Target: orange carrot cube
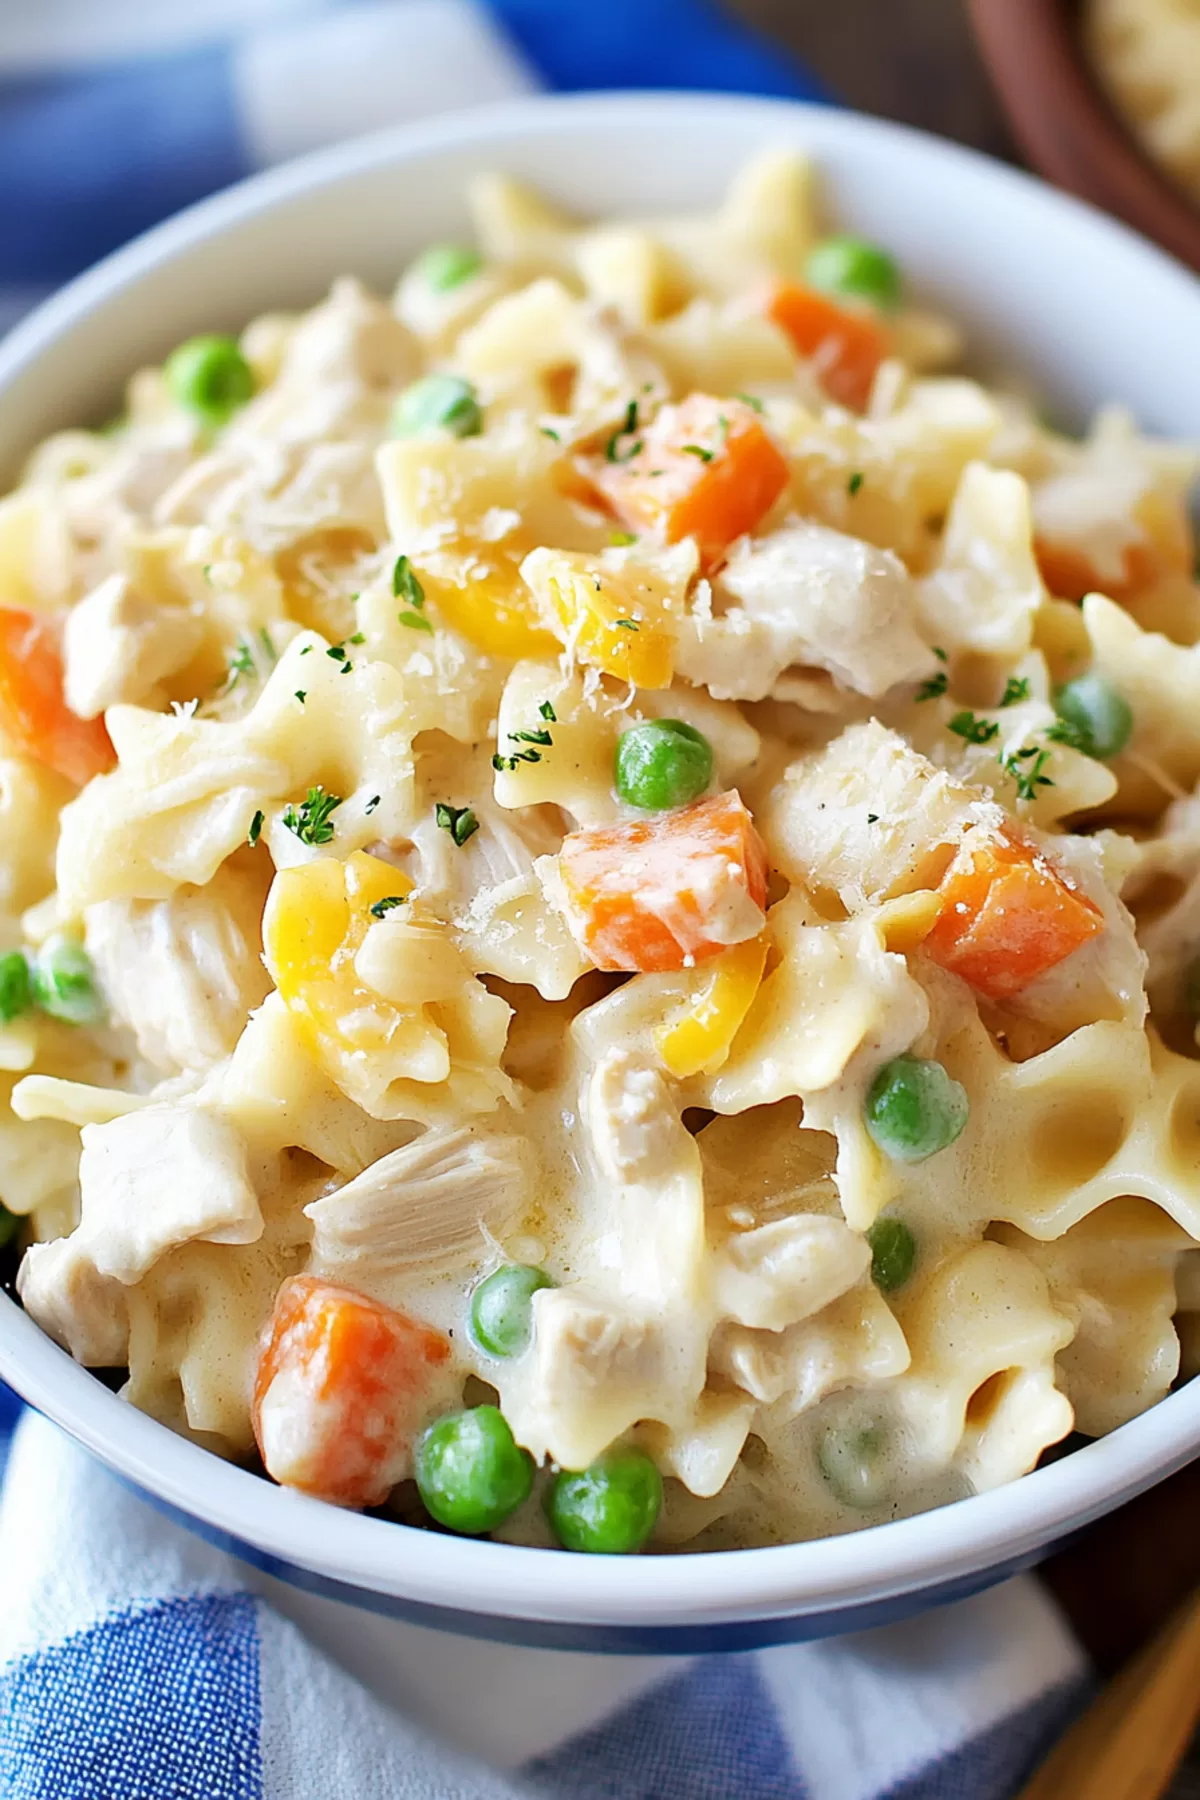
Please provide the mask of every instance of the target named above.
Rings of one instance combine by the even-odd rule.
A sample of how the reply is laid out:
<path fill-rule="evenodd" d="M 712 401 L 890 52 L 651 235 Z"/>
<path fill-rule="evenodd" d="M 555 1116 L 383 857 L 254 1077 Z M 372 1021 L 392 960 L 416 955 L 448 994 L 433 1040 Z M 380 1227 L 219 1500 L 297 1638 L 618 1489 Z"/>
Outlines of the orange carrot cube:
<path fill-rule="evenodd" d="M 887 354 L 887 339 L 881 323 L 867 310 L 844 307 L 825 294 L 795 283 L 783 282 L 772 289 L 767 305 L 768 316 L 784 331 L 800 354 L 811 360 L 822 385 L 834 400 L 858 412 L 866 407 L 877 370 Z"/>
<path fill-rule="evenodd" d="M 759 934 L 764 924 L 767 871 L 766 851 L 740 796 L 733 790 L 647 821 L 640 820 L 576 832 L 564 839 L 558 863 L 578 938 L 598 969 L 612 971 L 665 971 L 689 967 Z"/>
<path fill-rule="evenodd" d="M 0 608 L 0 731 L 9 740 L 14 751 L 48 767 L 80 786 L 112 766 L 116 758 L 103 719 L 83 720 L 69 710 L 63 696 L 63 670 L 57 630 L 51 622 L 23 610 Z"/>
<path fill-rule="evenodd" d="M 1013 839 L 1004 838 L 960 853 L 941 883 L 941 911 L 922 948 L 938 965 L 963 978 L 984 997 L 997 1001 L 1013 997 L 1104 929 L 1102 916 L 1096 906 L 1068 882 L 1037 849 Z"/>
<path fill-rule="evenodd" d="M 695 392 L 677 406 L 664 407 L 645 430 L 613 439 L 614 459 L 589 459 L 585 470 L 594 486 L 623 524 L 633 531 L 658 531 L 671 543 L 690 536 L 696 540 L 704 566 L 710 569 L 722 560 L 730 544 L 756 526 L 788 485 L 789 466 L 751 406 Z"/>
<path fill-rule="evenodd" d="M 381 1503 L 392 1487 L 410 1472 L 411 1440 L 427 1409 L 433 1371 L 448 1361 L 451 1347 L 445 1336 L 366 1296 L 315 1277 L 301 1275 L 283 1282 L 265 1335 L 254 1384 L 253 1425 L 264 1464 L 276 1481 L 341 1506 L 364 1507 Z"/>

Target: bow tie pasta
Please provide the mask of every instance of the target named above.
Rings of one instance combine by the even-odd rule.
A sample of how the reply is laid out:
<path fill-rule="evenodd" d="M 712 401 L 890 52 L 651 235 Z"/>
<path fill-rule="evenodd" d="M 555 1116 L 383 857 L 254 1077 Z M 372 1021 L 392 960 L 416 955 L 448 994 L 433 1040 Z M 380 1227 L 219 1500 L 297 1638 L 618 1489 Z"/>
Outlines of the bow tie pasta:
<path fill-rule="evenodd" d="M 0 1228 L 27 1312 L 84 1363 L 122 1374 L 128 1398 L 180 1433 L 330 1503 L 586 1553 L 767 1544 L 874 1524 L 1014 1479 L 1069 1433 L 1112 1430 L 1165 1394 L 1200 1342 L 1200 603 L 1186 503 L 1192 454 L 1145 440 L 1114 410 L 1077 442 L 960 372 L 957 332 L 907 303 L 901 270 L 881 246 L 816 228 L 811 170 L 776 152 L 745 169 L 714 216 L 588 226 L 501 175 L 472 188 L 478 245 L 435 244 L 408 266 L 390 303 L 347 277 L 313 310 L 190 341 L 133 378 L 117 425 L 50 438 L 0 509 Z"/>

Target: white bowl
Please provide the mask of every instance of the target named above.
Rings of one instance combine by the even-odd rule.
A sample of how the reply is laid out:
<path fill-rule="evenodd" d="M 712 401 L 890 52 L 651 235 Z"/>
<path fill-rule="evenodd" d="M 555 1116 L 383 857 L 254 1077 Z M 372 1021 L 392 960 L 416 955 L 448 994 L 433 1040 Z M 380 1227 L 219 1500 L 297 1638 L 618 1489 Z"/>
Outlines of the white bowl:
<path fill-rule="evenodd" d="M 1113 398 L 1129 404 L 1148 428 L 1185 437 L 1200 418 L 1200 290 L 1192 276 L 1124 229 L 1013 170 L 882 122 L 795 104 L 701 96 L 642 95 L 535 100 L 391 132 L 326 152 L 242 185 L 150 233 L 47 302 L 0 347 L 0 471 L 14 473 L 24 452 L 52 428 L 105 416 L 128 373 L 194 331 L 240 325 L 261 309 L 314 302 L 335 274 L 350 270 L 385 288 L 421 243 L 466 230 L 463 184 L 474 171 L 494 167 L 534 180 L 583 214 L 699 208 L 712 204 L 735 167 L 765 143 L 794 142 L 819 159 L 832 216 L 895 249 L 917 290 L 966 323 L 979 356 L 1030 375 L 1069 418 Z M 133 1410 L 67 1357 L 9 1299 L 0 1296 L 0 1375 L 112 1468 L 190 1525 L 289 1579 L 360 1603 L 472 1634 L 574 1648 L 648 1651 L 727 1648 L 820 1635 L 883 1620 L 970 1592 L 1037 1559 L 1049 1545 L 1185 1464 L 1200 1448 L 1200 1383 L 1191 1384 L 1121 1430 L 1009 1486 L 924 1515 L 836 1539 L 734 1553 L 625 1559 L 590 1558 L 454 1538 L 338 1511 L 224 1463 Z"/>

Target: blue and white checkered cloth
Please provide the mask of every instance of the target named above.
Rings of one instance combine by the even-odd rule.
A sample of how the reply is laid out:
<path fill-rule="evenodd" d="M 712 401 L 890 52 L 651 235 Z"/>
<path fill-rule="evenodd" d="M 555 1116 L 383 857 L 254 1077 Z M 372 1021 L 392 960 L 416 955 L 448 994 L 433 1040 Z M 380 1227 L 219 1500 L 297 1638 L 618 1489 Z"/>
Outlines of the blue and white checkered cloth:
<path fill-rule="evenodd" d="M 503 1648 L 400 1625 L 282 1587 L 168 1522 L 0 1388 L 0 1464 L 13 1437 L 0 1503 L 0 1794 L 7 1800 L 503 1800 L 550 1795 L 579 1800 L 1006 1800 L 1080 1702 L 1088 1681 L 1084 1657 L 1044 1592 L 1028 1577 L 918 1620 L 831 1642 L 693 1660 L 615 1659 Z M 815 96 L 815 85 L 703 0 L 491 0 L 385 0 L 333 6 L 314 0 L 0 0 L 0 325 L 77 269 L 179 206 L 263 165 L 367 128 L 538 88 L 690 87 Z"/>

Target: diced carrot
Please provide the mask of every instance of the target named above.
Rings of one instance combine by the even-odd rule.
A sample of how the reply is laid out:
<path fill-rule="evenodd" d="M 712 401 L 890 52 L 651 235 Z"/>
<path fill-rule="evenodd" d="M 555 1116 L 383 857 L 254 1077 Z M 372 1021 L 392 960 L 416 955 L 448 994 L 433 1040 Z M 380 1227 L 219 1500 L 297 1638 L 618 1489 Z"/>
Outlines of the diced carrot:
<path fill-rule="evenodd" d="M 1051 595 L 1076 602 L 1093 592 L 1100 592 L 1117 601 L 1128 600 L 1167 576 L 1190 577 L 1195 561 L 1195 538 L 1186 506 L 1153 492 L 1144 496 L 1133 515 L 1134 536 L 1121 548 L 1118 569 L 1098 567 L 1092 560 L 1084 543 L 1037 534 L 1034 547 L 1041 576 Z"/>
<path fill-rule="evenodd" d="M 797 283 L 783 282 L 773 288 L 767 303 L 767 315 L 785 332 L 801 355 L 811 359 L 822 385 L 833 399 L 855 411 L 865 409 L 878 367 L 887 354 L 887 341 L 883 327 L 867 309 L 852 309 L 838 304 L 827 295 Z"/>
<path fill-rule="evenodd" d="M 63 696 L 63 670 L 57 630 L 50 621 L 21 610 L 0 608 L 0 730 L 17 752 L 51 768 L 79 786 L 111 767 L 116 759 L 103 719 L 83 720 L 69 710 Z"/>
<path fill-rule="evenodd" d="M 613 971 L 665 971 L 691 966 L 757 935 L 763 927 L 767 872 L 767 852 L 737 791 L 726 792 L 657 818 L 579 831 L 563 840 L 559 868 L 581 942 L 597 968 Z"/>
<path fill-rule="evenodd" d="M 275 1480 L 336 1504 L 360 1508 L 381 1503 L 392 1487 L 409 1473 L 411 1438 L 427 1407 L 431 1372 L 448 1361 L 451 1347 L 443 1335 L 364 1295 L 314 1277 L 301 1275 L 283 1282 L 263 1343 L 254 1384 L 253 1424 L 264 1465 Z"/>
<path fill-rule="evenodd" d="M 788 485 L 789 467 L 752 408 L 743 403 L 695 392 L 677 406 L 664 407 L 646 429 L 613 441 L 618 460 L 591 458 L 583 470 L 622 523 L 633 531 L 661 531 L 669 543 L 693 536 L 706 569 L 720 563 L 731 543 L 754 528 Z"/>
<path fill-rule="evenodd" d="M 961 977 L 986 998 L 999 1001 L 1015 995 L 1105 929 L 1099 909 L 1063 877 L 1038 850 L 1014 839 L 1002 838 L 960 853 L 941 883 L 941 912 L 922 947 L 937 964 Z"/>
<path fill-rule="evenodd" d="M 1081 548 L 1065 543 L 1058 543 L 1039 537 L 1035 541 L 1035 554 L 1042 579 L 1051 596 L 1078 602 L 1090 593 L 1099 592 L 1119 601 L 1132 598 L 1171 571 L 1171 565 L 1165 564 L 1152 545 L 1136 542 L 1127 545 L 1121 553 L 1120 574 L 1100 572 Z"/>

